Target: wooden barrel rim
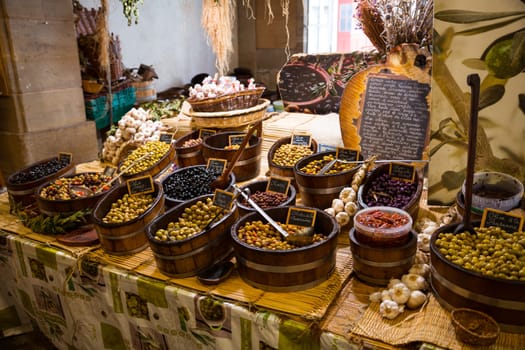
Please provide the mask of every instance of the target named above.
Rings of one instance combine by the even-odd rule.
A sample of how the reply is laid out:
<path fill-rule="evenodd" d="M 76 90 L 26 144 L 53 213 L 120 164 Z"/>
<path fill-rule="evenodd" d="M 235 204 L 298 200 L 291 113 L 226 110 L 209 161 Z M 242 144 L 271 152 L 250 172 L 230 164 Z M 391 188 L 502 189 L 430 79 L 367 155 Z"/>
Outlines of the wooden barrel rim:
<path fill-rule="evenodd" d="M 28 170 L 36 165 L 46 163 L 59 158 L 57 157 L 51 157 L 46 159 L 33 163 L 26 167 L 15 172 L 8 177 L 6 183 L 6 187 L 9 192 L 15 194 L 16 191 L 26 191 L 25 187 L 29 186 L 33 188 L 44 182 L 50 181 L 55 178 L 71 171 L 74 171 L 74 163 L 70 163 L 61 168 L 57 171 L 44 177 L 28 182 L 18 184 L 11 182 L 16 174 L 21 173 Z M 27 194 L 26 192 L 22 194 Z"/>
<path fill-rule="evenodd" d="M 187 253 L 174 255 L 166 255 L 156 252 L 152 247 L 152 251 L 155 256 L 161 258 L 165 260 L 178 260 L 183 259 L 194 256 L 199 253 L 203 251 L 214 247 L 219 245 L 228 235 L 220 235 L 212 240 L 207 242 L 208 244 L 192 250 Z"/>
<path fill-rule="evenodd" d="M 293 177 L 293 171 L 294 165 L 288 166 L 279 165 L 274 163 L 273 160 L 274 155 L 278 148 L 283 145 L 291 142 L 291 137 L 283 137 L 272 144 L 267 154 L 269 168 L 272 170 L 272 168 L 277 168 L 275 169 L 280 170 L 292 172 Z M 314 154 L 318 153 L 317 150 L 317 145 L 318 147 L 317 141 L 313 138 L 311 138 L 311 144 L 310 148 Z"/>
<path fill-rule="evenodd" d="M 202 151 L 200 149 L 193 152 L 181 153 L 177 153 L 177 157 L 182 158 L 190 158 L 198 155 L 202 153 Z"/>
<path fill-rule="evenodd" d="M 172 142 L 168 150 L 160 159 L 147 169 L 137 173 L 132 174 L 126 173 L 122 174 L 122 179 L 129 179 L 143 176 L 148 175 L 153 172 L 152 176 L 155 176 L 161 173 L 168 166 L 171 161 L 175 159 L 175 153 L 176 155 L 174 143 Z"/>
<path fill-rule="evenodd" d="M 257 180 L 259 181 L 254 181 L 248 184 L 241 187 L 242 191 L 248 189 L 251 191 L 255 190 L 255 191 L 259 190 L 263 191 L 267 188 L 268 180 Z M 287 200 L 278 206 L 294 205 L 296 200 L 297 192 L 294 186 L 290 185 L 288 189 Z M 252 212 L 256 210 L 248 204 L 244 205 L 242 201 L 237 200 L 237 205 L 240 210 L 247 212 Z"/>

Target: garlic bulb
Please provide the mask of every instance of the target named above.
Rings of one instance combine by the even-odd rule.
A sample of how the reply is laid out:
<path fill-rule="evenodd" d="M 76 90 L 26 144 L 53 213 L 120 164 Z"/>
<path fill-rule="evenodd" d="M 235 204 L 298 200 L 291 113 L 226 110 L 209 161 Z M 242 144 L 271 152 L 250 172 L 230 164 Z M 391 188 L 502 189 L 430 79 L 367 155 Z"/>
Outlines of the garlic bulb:
<path fill-rule="evenodd" d="M 337 198 L 336 198 L 332 200 L 332 205 L 331 207 L 335 210 L 336 214 L 340 212 L 344 211 L 344 203 L 341 199 Z"/>
<path fill-rule="evenodd" d="M 399 306 L 396 302 L 389 300 L 384 300 L 380 305 L 380 314 L 384 317 L 389 319 L 393 319 L 397 317 L 403 310 L 404 308 Z"/>
<path fill-rule="evenodd" d="M 382 301 L 382 293 L 380 290 L 369 295 L 369 300 L 374 303 L 378 303 Z"/>
<path fill-rule="evenodd" d="M 425 290 L 427 287 L 427 283 L 424 277 L 421 276 L 416 274 L 410 273 L 402 276 L 402 282 L 411 290 Z"/>
<path fill-rule="evenodd" d="M 400 305 L 406 303 L 408 300 L 410 296 L 411 292 L 409 288 L 403 283 L 396 283 L 389 291 L 392 301 L 393 301 Z"/>
<path fill-rule="evenodd" d="M 329 208 L 324 209 L 325 212 L 332 216 L 336 216 L 334 215 L 336 214 L 334 208 L 331 207 Z"/>
<path fill-rule="evenodd" d="M 410 294 L 410 295 L 406 303 L 407 307 L 411 309 L 415 309 L 421 306 L 425 302 L 427 297 L 425 293 L 424 293 L 419 290 L 413 290 Z"/>
<path fill-rule="evenodd" d="M 429 262 L 429 258 L 428 254 L 420 250 L 417 250 L 414 262 L 416 264 L 428 264 Z"/>
<path fill-rule="evenodd" d="M 381 299 L 382 301 L 389 300 L 391 301 L 392 300 L 390 295 L 389 290 L 382 290 L 381 293 Z"/>
<path fill-rule="evenodd" d="M 336 220 L 340 226 L 344 226 L 348 224 L 350 221 L 350 216 L 344 211 L 340 211 L 342 212 L 338 212 L 335 217 L 336 219 Z"/>
<path fill-rule="evenodd" d="M 353 216 L 357 212 L 358 208 L 357 204 L 355 202 L 351 201 L 352 202 L 347 202 L 345 205 L 344 210 L 348 215 Z"/>
<path fill-rule="evenodd" d="M 339 197 L 345 204 L 349 202 L 355 201 L 356 197 L 356 193 L 354 189 L 350 187 L 344 187 L 340 192 Z"/>
<path fill-rule="evenodd" d="M 402 283 L 400 279 L 392 278 L 391 280 L 390 278 L 388 285 L 387 284 L 387 289 L 389 289 L 393 288 L 393 286 L 399 283 Z"/>
<path fill-rule="evenodd" d="M 422 233 L 418 235 L 418 240 L 417 244 L 418 248 L 419 249 L 425 252 L 429 252 L 430 248 L 430 243 L 431 235 L 426 233 Z"/>
<path fill-rule="evenodd" d="M 430 272 L 430 265 L 426 264 L 427 263 L 423 263 L 421 264 L 415 264 L 408 270 L 409 274 L 416 274 L 421 276 L 425 278 L 428 277 L 428 276 Z"/>

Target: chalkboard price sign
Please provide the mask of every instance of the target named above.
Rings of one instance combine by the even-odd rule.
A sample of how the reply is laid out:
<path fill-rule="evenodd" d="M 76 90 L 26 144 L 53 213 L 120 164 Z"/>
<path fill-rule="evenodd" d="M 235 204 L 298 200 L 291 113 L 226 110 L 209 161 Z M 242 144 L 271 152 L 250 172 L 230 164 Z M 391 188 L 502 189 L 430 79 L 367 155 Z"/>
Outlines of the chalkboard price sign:
<path fill-rule="evenodd" d="M 173 139 L 174 134 L 170 133 L 161 133 L 159 137 L 159 141 L 169 144 L 171 144 L 171 143 Z"/>
<path fill-rule="evenodd" d="M 316 210 L 300 208 L 296 207 L 291 207 L 288 211 L 287 217 L 286 224 L 301 226 L 308 227 L 313 227 L 315 224 L 316 214 L 317 214 Z"/>
<path fill-rule="evenodd" d="M 214 158 L 209 158 L 207 164 L 207 169 L 213 173 L 214 174 L 218 174 L 218 175 L 222 174 L 226 166 L 228 160 L 224 159 Z"/>
<path fill-rule="evenodd" d="M 290 184 L 290 179 L 280 178 L 274 177 L 270 177 L 267 184 L 266 191 L 269 192 L 276 192 L 278 193 L 287 194 Z"/>
<path fill-rule="evenodd" d="M 211 129 L 200 129 L 199 133 L 199 137 L 202 139 L 203 139 L 208 136 L 210 136 L 216 133 L 216 131 Z"/>
<path fill-rule="evenodd" d="M 508 233 L 521 232 L 523 228 L 524 222 L 524 217 L 519 215 L 513 214 L 490 208 L 485 208 L 483 214 L 482 218 L 481 227 L 492 227 L 490 226 L 498 227 L 504 230 Z"/>
<path fill-rule="evenodd" d="M 111 166 L 108 166 L 104 168 L 103 175 L 109 177 L 113 177 L 116 171 L 116 168 Z"/>
<path fill-rule="evenodd" d="M 229 138 L 229 145 L 231 146 L 235 145 L 239 145 L 243 142 L 245 135 L 230 135 Z"/>
<path fill-rule="evenodd" d="M 131 179 L 126 181 L 129 195 L 146 194 L 154 192 L 154 187 L 153 180 L 150 174 L 146 176 Z"/>
<path fill-rule="evenodd" d="M 414 182 L 415 178 L 415 167 L 409 164 L 404 163 L 400 163 L 392 162 L 394 163 L 390 163 L 389 172 L 391 178 L 410 182 Z"/>
<path fill-rule="evenodd" d="M 309 134 L 293 134 L 291 138 L 291 144 L 294 145 L 310 147 L 312 139 L 312 136 Z"/>
<path fill-rule="evenodd" d="M 359 151 L 357 150 L 346 148 L 338 147 L 336 150 L 336 158 L 341 160 L 350 161 L 355 161 L 359 160 Z"/>
<path fill-rule="evenodd" d="M 216 189 L 214 195 L 213 200 L 213 204 L 216 206 L 223 208 L 223 209 L 230 210 L 235 196 L 234 193 L 219 189 Z"/>
<path fill-rule="evenodd" d="M 60 152 L 58 158 L 58 159 L 61 163 L 63 162 L 67 164 L 71 164 L 72 160 L 72 153 Z"/>

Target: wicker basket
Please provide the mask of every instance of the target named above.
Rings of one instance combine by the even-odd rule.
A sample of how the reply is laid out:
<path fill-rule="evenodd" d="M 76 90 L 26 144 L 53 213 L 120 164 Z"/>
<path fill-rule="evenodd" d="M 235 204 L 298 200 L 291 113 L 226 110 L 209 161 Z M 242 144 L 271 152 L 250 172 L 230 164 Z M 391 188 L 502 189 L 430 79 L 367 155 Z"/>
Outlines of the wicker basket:
<path fill-rule="evenodd" d="M 254 106 L 257 104 L 265 89 L 264 87 L 258 87 L 254 89 L 247 89 L 239 92 L 227 94 L 213 98 L 197 99 L 192 97 L 186 100 L 191 104 L 191 106 L 194 112 L 219 112 L 230 111 L 249 108 Z"/>
<path fill-rule="evenodd" d="M 478 345 L 487 346 L 495 343 L 500 331 L 499 326 L 493 318 L 486 314 L 472 309 L 464 308 L 453 309 L 451 314 L 452 318 L 452 322 L 457 336 L 462 342 L 474 345 Z"/>
<path fill-rule="evenodd" d="M 270 101 L 266 99 L 259 99 L 257 104 L 249 108 L 239 109 L 233 111 L 215 112 L 195 112 L 192 108 L 188 111 L 182 111 L 186 114 L 191 117 L 195 127 L 198 128 L 216 128 L 220 129 L 231 128 L 236 128 L 248 125 L 259 121 L 263 119 Z"/>

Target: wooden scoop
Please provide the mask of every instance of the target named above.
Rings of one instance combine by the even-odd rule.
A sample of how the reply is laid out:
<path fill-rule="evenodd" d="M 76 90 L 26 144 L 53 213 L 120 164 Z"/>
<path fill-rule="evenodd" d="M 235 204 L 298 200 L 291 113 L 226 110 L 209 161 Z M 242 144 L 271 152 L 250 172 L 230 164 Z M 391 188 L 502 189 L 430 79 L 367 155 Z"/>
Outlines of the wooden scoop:
<path fill-rule="evenodd" d="M 477 234 L 471 224 L 472 192 L 474 168 L 475 166 L 476 146 L 477 138 L 478 111 L 480 88 L 480 78 L 478 74 L 472 74 L 467 76 L 467 82 L 471 89 L 470 123 L 469 124 L 468 150 L 467 167 L 465 183 L 464 210 L 463 221 L 456 227 L 455 232 L 456 233 L 467 231 L 475 235 Z"/>
<path fill-rule="evenodd" d="M 221 189 L 225 189 L 229 183 L 229 176 L 243 152 L 251 137 L 257 129 L 259 137 L 261 137 L 262 131 L 262 120 L 255 124 L 249 129 L 244 138 L 238 149 L 222 174 L 217 177 L 210 185 L 211 189 L 215 189 L 217 188 Z"/>

